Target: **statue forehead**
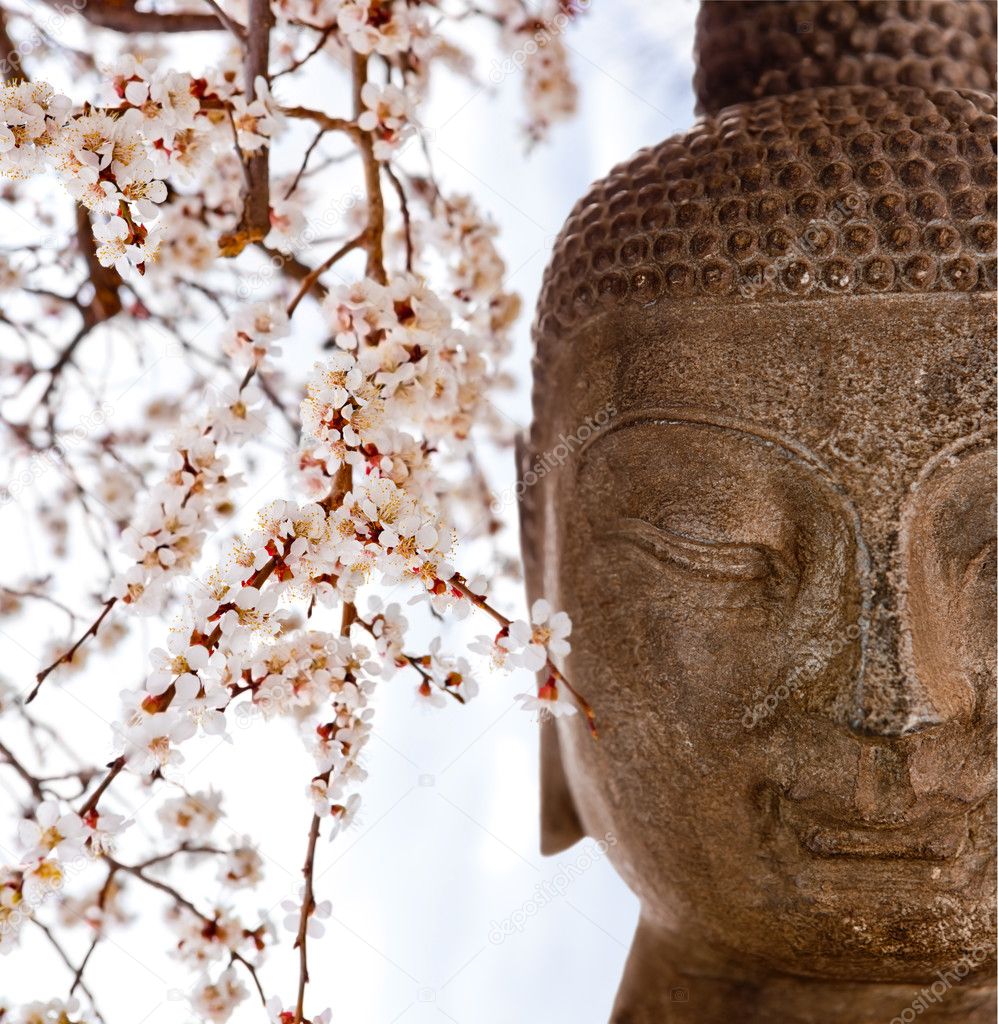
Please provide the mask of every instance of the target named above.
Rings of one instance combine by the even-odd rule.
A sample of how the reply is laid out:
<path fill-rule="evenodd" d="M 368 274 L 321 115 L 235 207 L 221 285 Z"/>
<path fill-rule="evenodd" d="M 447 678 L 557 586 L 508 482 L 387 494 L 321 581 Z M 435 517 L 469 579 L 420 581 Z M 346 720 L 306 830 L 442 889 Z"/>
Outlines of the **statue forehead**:
<path fill-rule="evenodd" d="M 755 426 L 763 437 L 770 434 L 797 442 L 831 463 L 888 464 L 908 477 L 942 448 L 990 426 L 994 420 L 995 354 L 994 294 L 861 296 L 785 304 L 668 303 L 638 309 L 626 306 L 595 319 L 558 347 L 558 357 L 548 360 L 536 410 L 534 449 L 542 448 L 560 435 L 569 436 L 586 421 L 626 418 L 649 408 L 694 409 Z"/>

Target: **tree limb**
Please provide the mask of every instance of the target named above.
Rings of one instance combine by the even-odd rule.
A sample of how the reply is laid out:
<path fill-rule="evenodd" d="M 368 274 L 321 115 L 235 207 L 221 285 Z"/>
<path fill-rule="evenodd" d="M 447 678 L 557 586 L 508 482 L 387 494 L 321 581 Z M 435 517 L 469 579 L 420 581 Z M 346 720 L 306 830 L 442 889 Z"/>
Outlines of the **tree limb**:
<path fill-rule="evenodd" d="M 247 157 L 244 164 L 245 178 L 242 215 L 236 230 L 218 239 L 221 254 L 228 257 L 237 256 L 248 244 L 260 241 L 270 232 L 269 155 L 269 143 Z M 256 97 L 256 80 L 259 75 L 269 82 L 269 60 L 270 34 L 274 19 L 269 0 L 249 0 L 247 29 L 245 38 L 244 85 L 247 103 L 252 103 Z"/>
<path fill-rule="evenodd" d="M 217 31 L 225 28 L 217 14 L 201 14 L 184 12 L 171 14 L 138 11 L 134 0 L 92 0 L 77 12 L 94 26 L 124 33 L 177 33 L 203 31 Z M 63 0 L 45 0 L 50 6 L 63 10 Z"/>

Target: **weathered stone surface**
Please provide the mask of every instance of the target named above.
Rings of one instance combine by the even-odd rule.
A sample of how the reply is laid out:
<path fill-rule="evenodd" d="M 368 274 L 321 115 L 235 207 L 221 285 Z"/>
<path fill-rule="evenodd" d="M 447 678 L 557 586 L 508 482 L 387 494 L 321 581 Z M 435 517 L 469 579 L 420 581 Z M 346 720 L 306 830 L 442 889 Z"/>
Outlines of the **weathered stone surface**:
<path fill-rule="evenodd" d="M 571 452 L 524 492 L 522 507 L 528 588 L 569 611 L 575 624 L 567 673 L 595 707 L 602 738 L 594 743 L 575 718 L 542 728 L 542 805 L 545 849 L 553 853 L 585 834 L 613 837 L 610 857 L 642 902 L 642 918 L 612 1020 L 620 1024 L 681 1021 L 870 1024 L 906 1020 L 994 1021 L 995 465 L 994 98 L 979 92 L 850 85 L 809 89 L 741 103 L 619 166 L 577 205 L 557 243 L 536 316 L 535 424 L 520 458 L 526 470 L 559 443 Z M 921 25 L 918 5 L 893 4 L 891 15 Z M 858 18 L 870 4 L 810 5 L 854 9 Z"/>

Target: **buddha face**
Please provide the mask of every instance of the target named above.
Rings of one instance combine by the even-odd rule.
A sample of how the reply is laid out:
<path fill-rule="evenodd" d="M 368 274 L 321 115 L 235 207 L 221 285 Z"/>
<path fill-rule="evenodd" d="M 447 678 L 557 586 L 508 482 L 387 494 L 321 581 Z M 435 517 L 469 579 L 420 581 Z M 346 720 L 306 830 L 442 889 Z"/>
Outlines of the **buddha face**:
<path fill-rule="evenodd" d="M 568 611 L 575 624 L 566 672 L 595 708 L 602 738 L 593 743 L 577 717 L 557 724 L 569 794 L 587 833 L 617 837 L 611 848 L 618 870 L 642 899 L 644 916 L 719 958 L 828 977 L 916 980 L 977 950 L 982 963 L 993 950 L 995 454 L 990 428 L 994 325 L 990 298 L 896 295 L 783 304 L 620 310 L 575 337 L 558 377 L 557 401 L 534 433 L 537 450 L 611 406 L 617 411 L 527 503 L 527 549 L 545 551 L 531 570 L 535 587 Z"/>

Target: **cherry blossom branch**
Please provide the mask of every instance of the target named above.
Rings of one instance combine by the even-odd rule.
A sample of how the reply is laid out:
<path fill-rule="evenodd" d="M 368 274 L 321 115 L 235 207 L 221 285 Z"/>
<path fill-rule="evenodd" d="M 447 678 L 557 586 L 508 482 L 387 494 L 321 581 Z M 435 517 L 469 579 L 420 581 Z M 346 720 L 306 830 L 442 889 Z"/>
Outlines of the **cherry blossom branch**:
<path fill-rule="evenodd" d="M 79 987 L 89 1001 L 92 1010 L 100 1024 L 104 1024 L 105 1019 L 96 1005 L 93 994 L 82 981 L 82 973 L 83 967 L 76 967 L 50 928 L 35 918 L 31 918 L 35 925 L 45 936 L 66 967 L 74 973 L 74 983 L 73 988 Z"/>
<path fill-rule="evenodd" d="M 289 303 L 286 310 L 288 317 L 292 316 L 302 299 L 306 296 L 322 274 L 353 250 L 365 244 L 367 236 L 366 232 L 346 242 L 321 264 L 314 269 L 304 278 L 298 291 Z"/>
<path fill-rule="evenodd" d="M 304 1011 L 305 992 L 309 979 L 307 948 L 307 932 L 309 919 L 315 907 L 314 890 L 314 870 L 315 852 L 321 825 L 321 819 L 317 814 L 313 814 L 309 829 L 307 847 L 302 871 L 304 878 L 304 887 L 299 925 L 294 944 L 299 953 L 299 978 L 293 1024 L 302 1024 Z M 322 773 L 319 777 L 323 782 L 328 783 L 332 770 Z"/>
<path fill-rule="evenodd" d="M 316 904 L 318 838 L 348 826 L 361 796 L 343 788 L 363 776 L 358 759 L 368 736 L 377 658 L 386 673 L 411 667 L 421 695 L 441 705 L 441 692 L 462 703 L 478 690 L 466 659 L 441 652 L 442 637 L 414 643 L 398 603 L 383 607 L 369 588 L 406 581 L 425 586 L 435 619 L 479 605 L 504 629 L 511 643 L 492 642 L 500 660 L 545 667 L 549 678 L 529 704 L 567 713 L 574 690 L 549 660 L 568 652 L 566 615 L 534 608 L 532 624 L 509 621 L 483 598 L 484 587 L 444 571 L 460 503 L 477 510 L 485 478 L 464 458 L 488 391 L 498 383 L 518 300 L 503 287 L 507 268 L 493 240 L 497 230 L 470 197 L 442 193 L 423 136 L 424 172 L 404 173 L 395 158 L 418 123 L 413 106 L 427 91 L 436 22 L 453 16 L 434 3 L 357 4 L 350 20 L 318 6 L 307 20 L 284 5 L 248 0 L 245 30 L 210 0 L 211 13 L 195 16 L 240 38 L 244 51 L 241 75 L 226 60 L 196 76 L 122 53 L 81 107 L 43 83 L 6 87 L 0 107 L 0 171 L 54 176 L 78 199 L 78 253 L 70 245 L 51 259 L 31 245 L 24 256 L 0 245 L 0 290 L 15 282 L 41 314 L 32 320 L 9 314 L 26 358 L 14 364 L 15 381 L 48 372 L 44 405 L 54 442 L 54 409 L 66 368 L 95 401 L 107 394 L 108 372 L 89 373 L 89 331 L 108 318 L 170 334 L 193 359 L 193 387 L 235 359 L 243 378 L 225 376 L 217 403 L 178 430 L 157 474 L 145 423 L 119 427 L 70 458 L 61 449 L 53 455 L 70 485 L 57 481 L 53 531 L 80 532 L 59 506 L 72 502 L 101 551 L 117 530 L 129 563 L 108 589 L 99 617 L 72 646 L 37 675 L 29 700 L 60 665 L 77 666 L 89 640 L 115 642 L 111 609 L 160 615 L 175 596 L 166 583 L 198 573 L 208 533 L 236 506 L 226 444 L 264 443 L 261 390 L 283 412 L 299 393 L 301 441 L 293 469 L 299 490 L 266 504 L 250 534 L 237 533 L 226 559 L 187 591 L 180 628 L 151 653 L 152 671 L 124 697 L 122 718 L 114 725 L 120 754 L 103 767 L 41 776 L 0 747 L 35 804 L 18 832 L 27 853 L 0 876 L 0 906 L 51 895 L 82 847 L 107 852 L 125 821 L 101 806 L 126 772 L 156 788 L 183 759 L 188 739 L 226 733 L 231 711 L 293 717 L 316 764 L 302 870 L 304 895 L 291 920 L 298 951 L 296 1006 L 276 1010 L 288 1024 L 329 1018 L 304 1013 L 317 924 L 327 904 Z M 250 841 L 223 851 L 210 839 L 221 793 L 166 799 L 158 816 L 169 839 L 122 861 L 109 856 L 104 884 L 79 915 L 96 929 L 70 985 L 70 997 L 82 986 L 93 952 L 120 916 L 115 879 L 128 875 L 173 903 L 181 957 L 194 965 L 224 942 L 229 961 L 193 985 L 193 1014 L 220 1020 L 248 995 L 235 964 L 247 967 L 263 1004 L 255 951 L 264 941 L 223 906 L 202 914 L 170 875 L 186 858 L 217 857 L 221 884 L 234 888 L 256 884 L 263 866 Z M 350 108 L 275 107 L 264 82 L 349 53 Z M 325 327 L 313 347 L 323 358 L 305 377 L 296 358 L 280 366 L 278 343 L 305 298 L 323 295 Z M 353 157 L 366 197 L 364 229 L 352 228 L 354 201 L 307 208 L 326 186 L 318 174 Z M 142 13 L 134 0 L 90 4 L 89 19 L 121 28 L 179 30 L 182 14 Z M 286 120 L 306 121 L 307 136 L 272 183 L 270 148 Z M 362 248 L 365 270 L 352 281 L 322 286 L 323 274 Z M 11 427 L 31 459 L 46 450 L 32 413 L 26 425 Z M 192 334 L 219 312 L 227 320 L 217 352 Z M 268 256 L 231 265 L 214 262 L 218 243 L 231 256 L 252 244 Z M 269 75 L 270 16 L 280 23 L 282 70 Z M 520 7 L 493 16 L 509 41 L 522 37 Z M 191 404 L 174 391 L 149 418 L 154 425 Z M 340 604 L 339 634 L 312 619 L 313 610 Z M 40 762 L 42 729 L 14 698 Z M 350 139 L 343 155 L 320 155 L 327 132 Z M 73 296 L 61 295 L 54 270 L 85 283 Z M 559 88 L 547 53 L 535 85 Z M 56 355 L 43 366 L 30 352 L 40 337 Z M 354 603 L 371 596 L 371 615 L 361 620 Z M 59 45 L 41 33 L 43 58 Z M 295 95 L 307 95 L 307 80 L 294 76 Z M 161 310 L 160 295 L 185 299 Z M 150 491 L 136 509 L 131 491 Z M 239 461 L 253 471 L 255 451 Z"/>
<path fill-rule="evenodd" d="M 270 192 L 269 145 L 264 145 L 244 159 L 245 183 L 242 214 L 237 229 L 219 239 L 219 248 L 223 255 L 230 257 L 238 255 L 249 243 L 262 241 L 270 231 Z M 269 84 L 269 59 L 270 35 L 274 20 L 270 0 L 249 0 L 248 13 L 248 25 L 245 35 L 244 88 L 247 102 L 251 103 L 257 99 L 257 80 Z"/>
<path fill-rule="evenodd" d="M 507 634 L 513 621 L 495 608 L 482 596 L 469 589 L 467 582 L 460 574 L 455 573 L 446 583 L 470 601 L 477 607 L 489 615 L 501 626 L 501 630 Z M 543 669 L 548 675 L 564 685 L 573 696 L 584 715 L 590 732 L 594 738 L 598 738 L 598 732 L 595 713 L 588 702 L 570 682 L 549 656 Z"/>
<path fill-rule="evenodd" d="M 48 594 L 36 590 L 13 587 L 0 584 L 0 594 L 4 594 L 16 599 L 21 598 L 43 602 L 61 611 L 68 617 L 71 628 L 77 621 L 77 615 L 67 605 Z M 38 580 L 35 585 L 40 586 L 45 584 L 48 580 Z"/>
<path fill-rule="evenodd" d="M 0 754 L 29 787 L 37 802 L 45 800 L 45 791 L 40 781 L 28 771 L 25 767 L 4 743 L 0 742 Z"/>
<path fill-rule="evenodd" d="M 330 116 L 320 111 L 298 105 L 299 106 L 279 107 L 280 111 L 284 116 L 295 119 L 312 121 L 324 131 L 342 132 L 350 135 L 355 138 L 359 137 L 361 133 L 355 122 L 345 119 Z"/>
<path fill-rule="evenodd" d="M 91 325 L 106 320 L 120 312 L 122 307 L 119 291 L 123 282 L 120 274 L 115 268 L 102 265 L 95 255 L 95 242 L 92 223 L 88 212 L 84 206 L 77 204 L 75 209 L 78 245 L 87 267 L 90 281 L 94 289 L 94 295 L 84 320 Z"/>
<path fill-rule="evenodd" d="M 127 758 L 123 753 L 108 765 L 108 772 L 88 800 L 83 804 L 78 813 L 81 818 L 96 810 L 100 800 L 113 781 L 124 769 L 127 763 Z M 277 557 L 272 557 L 246 581 L 245 586 L 259 589 L 272 574 L 277 564 Z M 164 711 L 169 707 L 176 693 L 175 683 L 172 683 L 155 701 L 157 711 Z M 199 643 L 210 651 L 217 645 L 222 635 L 222 628 L 219 623 L 208 636 L 199 639 Z"/>
<path fill-rule="evenodd" d="M 310 823 L 305 859 L 303 866 L 304 888 L 298 928 L 294 946 L 299 952 L 299 977 L 293 1024 L 303 1024 L 305 992 L 309 979 L 307 944 L 309 918 L 315 908 L 314 889 L 314 867 L 316 846 L 321 828 L 321 817 L 315 812 Z M 345 464 L 337 471 L 331 497 L 333 507 L 339 506 L 352 487 L 352 468 Z M 350 628 L 358 616 L 353 602 L 344 602 L 341 615 L 340 636 L 349 636 Z M 323 783 L 328 783 L 332 773 L 331 768 L 319 776 Z"/>
<path fill-rule="evenodd" d="M 218 20 L 235 38 L 241 42 L 245 41 L 246 33 L 246 29 L 228 15 L 215 0 L 203 0 L 214 12 L 215 16 Z"/>
<path fill-rule="evenodd" d="M 358 144 L 363 164 L 368 210 L 367 236 L 366 240 L 368 256 L 367 265 L 367 275 L 383 285 L 387 280 L 384 262 L 383 240 L 385 221 L 385 206 L 380 184 L 380 162 L 374 157 L 373 140 L 370 132 L 360 132 Z M 362 95 L 363 87 L 367 82 L 368 60 L 366 55 L 354 52 L 352 58 L 354 118 L 359 118 L 366 108 Z"/>
<path fill-rule="evenodd" d="M 112 597 L 105 601 L 102 610 L 88 628 L 74 643 L 71 647 L 57 658 L 49 665 L 37 673 L 35 684 L 25 700 L 25 704 L 29 704 L 34 700 L 47 677 L 61 665 L 71 662 L 78 651 L 90 637 L 96 637 L 100 626 L 117 602 L 117 597 Z"/>
<path fill-rule="evenodd" d="M 170 897 L 176 906 L 181 906 L 207 925 L 212 926 L 217 924 L 218 917 L 212 917 L 198 909 L 194 903 L 184 896 L 174 887 L 145 873 L 142 865 L 128 865 L 108 855 L 104 857 L 113 871 L 127 874 Z M 246 968 L 254 983 L 262 1004 L 266 1006 L 266 996 L 258 976 L 256 968 L 245 956 L 229 946 L 227 950 L 232 962 L 237 962 Z"/>
<path fill-rule="evenodd" d="M 326 42 L 336 29 L 336 25 L 332 23 L 318 31 L 319 35 L 313 47 L 301 58 L 293 62 L 287 67 L 272 75 L 272 80 L 294 72 L 302 67 L 322 50 Z"/>
<path fill-rule="evenodd" d="M 257 78 L 269 83 L 269 54 L 271 29 L 274 21 L 270 0 L 249 0 L 244 76 L 247 101 L 251 102 L 257 98 Z M 269 146 L 264 146 L 251 156 L 246 166 L 247 180 L 247 192 L 244 205 L 244 218 L 242 227 L 251 241 L 261 240 L 270 230 L 269 179 Z"/>
<path fill-rule="evenodd" d="M 83 977 L 93 953 L 99 944 L 101 937 L 99 933 L 94 936 L 83 957 L 75 971 L 69 987 L 69 996 L 72 997 L 78 987 L 86 994 L 86 990 L 84 987 Z M 108 877 L 110 880 L 111 874 Z"/>
<path fill-rule="evenodd" d="M 400 210 L 403 220 L 403 225 L 406 248 L 406 272 L 412 272 L 414 248 L 411 223 L 412 219 L 406 194 L 403 186 L 389 165 L 385 164 L 384 170 L 396 193 L 399 203 Z"/>
<path fill-rule="evenodd" d="M 3 82 L 15 82 L 21 76 L 15 68 L 14 63 L 9 56 L 18 52 L 8 32 L 7 25 L 6 11 L 0 8 L 0 55 L 4 55 L 6 59 L 2 60 Z"/>
<path fill-rule="evenodd" d="M 126 758 L 122 754 L 107 765 L 108 770 L 99 784 L 91 795 L 83 804 L 78 811 L 78 815 L 83 818 L 96 810 L 102 797 L 118 775 L 124 770 L 126 763 Z"/>
<path fill-rule="evenodd" d="M 93 0 L 77 11 L 89 22 L 95 26 L 123 33 L 179 33 L 209 31 L 217 31 L 223 27 L 216 15 L 204 15 L 191 12 L 168 14 L 138 11 L 134 0 Z M 61 0 L 45 0 L 49 4 L 62 12 Z"/>

